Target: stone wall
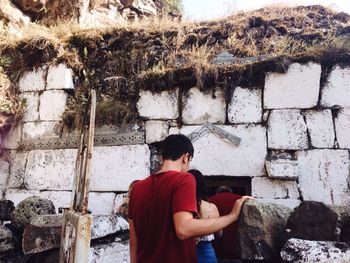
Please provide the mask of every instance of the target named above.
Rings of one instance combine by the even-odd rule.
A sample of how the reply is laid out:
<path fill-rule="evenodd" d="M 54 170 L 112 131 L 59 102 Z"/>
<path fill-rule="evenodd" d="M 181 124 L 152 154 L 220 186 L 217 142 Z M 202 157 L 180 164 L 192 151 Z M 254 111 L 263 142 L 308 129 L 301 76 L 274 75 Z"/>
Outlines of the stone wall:
<path fill-rule="evenodd" d="M 336 205 L 350 205 L 350 165 L 349 161 L 350 137 L 350 68 L 335 66 L 330 72 L 326 71 L 317 63 L 310 62 L 305 64 L 293 63 L 285 73 L 266 72 L 264 86 L 248 87 L 234 87 L 230 99 L 220 88 L 203 94 L 196 86 L 186 92 L 175 89 L 155 93 L 141 89 L 137 107 L 140 124 L 134 129 L 145 133 L 145 139 L 143 144 L 116 146 L 99 146 L 94 149 L 90 201 L 90 207 L 94 214 L 110 214 L 121 201 L 121 193 L 126 191 L 131 181 L 146 177 L 154 168 L 157 158 L 156 144 L 169 134 L 180 133 L 188 135 L 208 123 L 217 125 L 227 132 L 240 138 L 242 142 L 237 146 L 211 133 L 205 134 L 194 142 L 195 152 L 192 167 L 201 170 L 205 175 L 212 176 L 251 177 L 252 195 L 259 200 L 294 207 L 302 200 L 313 200 Z M 67 97 L 74 92 L 73 72 L 63 64 L 56 66 L 43 67 L 24 74 L 19 82 L 21 95 L 27 102 L 27 111 L 22 121 L 1 144 L 5 150 L 0 161 L 1 180 L 0 184 L 4 197 L 17 203 L 29 195 L 41 195 L 54 201 L 56 207 L 69 206 L 76 153 L 76 149 L 60 149 L 23 151 L 19 148 L 22 140 L 56 138 L 69 135 L 56 131 L 67 101 Z"/>

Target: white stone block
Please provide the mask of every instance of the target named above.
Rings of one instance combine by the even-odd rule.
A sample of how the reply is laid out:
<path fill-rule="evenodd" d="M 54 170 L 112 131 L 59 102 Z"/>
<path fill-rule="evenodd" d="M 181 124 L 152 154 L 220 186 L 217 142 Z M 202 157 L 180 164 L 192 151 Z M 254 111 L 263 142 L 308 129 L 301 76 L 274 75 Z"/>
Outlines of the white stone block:
<path fill-rule="evenodd" d="M 74 178 L 75 162 L 77 154 L 77 149 L 60 149 L 58 150 L 34 150 L 29 152 L 27 165 L 25 173 L 24 182 L 27 189 L 34 190 L 72 190 Z"/>
<path fill-rule="evenodd" d="M 294 180 L 298 178 L 298 166 L 297 161 L 293 160 L 283 159 L 274 159 L 276 160 L 272 160 L 266 161 L 266 167 L 267 175 L 272 179 L 281 179 Z"/>
<path fill-rule="evenodd" d="M 321 111 L 308 111 L 306 114 L 306 121 L 310 136 L 312 146 L 316 148 L 333 148 L 335 139 L 334 128 L 331 110 L 323 110 Z"/>
<path fill-rule="evenodd" d="M 271 149 L 288 149 L 292 150 L 299 149 L 308 149 L 307 127 L 301 114 L 299 110 L 273 110 L 269 116 L 268 125 L 268 147 Z"/>
<path fill-rule="evenodd" d="M 67 96 L 67 95 L 64 91 L 58 90 L 53 90 L 49 91 L 44 91 L 40 97 L 40 103 L 39 112 L 40 120 L 45 121 L 57 121 L 61 120 L 62 113 L 64 112 L 66 104 Z"/>
<path fill-rule="evenodd" d="M 331 205 L 350 205 L 350 191 L 348 183 L 349 183 L 350 170 L 349 153 L 347 150 L 311 150 L 307 151 L 302 151 L 298 152 L 299 180 L 299 189 L 301 190 L 301 194 L 304 200 L 310 200 L 322 202 Z"/>
<path fill-rule="evenodd" d="M 19 188 L 23 185 L 24 181 L 25 168 L 27 163 L 28 152 L 26 152 L 16 151 L 12 150 L 9 157 L 10 163 L 10 176 L 8 182 L 8 188 Z"/>
<path fill-rule="evenodd" d="M 131 182 L 138 179 L 142 179 L 149 175 L 150 171 L 150 152 L 148 147 L 145 143 L 144 145 L 131 145 L 107 147 L 95 147 L 94 150 L 92 162 L 92 170 L 90 187 L 92 191 L 127 191 Z"/>
<path fill-rule="evenodd" d="M 257 202 L 258 201 L 262 203 L 273 204 L 280 205 L 291 208 L 292 209 L 300 205 L 301 201 L 298 199 L 278 199 L 266 198 L 260 199 L 262 198 L 257 198 Z"/>
<path fill-rule="evenodd" d="M 22 133 L 22 123 L 18 123 L 16 126 L 11 128 L 11 129 L 5 138 L 2 138 L 2 145 L 1 145 L 3 149 L 17 149 L 19 146 L 21 141 Z"/>
<path fill-rule="evenodd" d="M 129 263 L 130 261 L 129 245 L 128 242 L 123 243 L 121 242 L 114 242 L 112 243 L 95 245 L 90 248 L 90 254 L 89 263 Z"/>
<path fill-rule="evenodd" d="M 114 207 L 115 193 L 102 193 L 90 192 L 89 197 L 89 208 L 92 212 L 93 214 L 98 215 L 110 215 L 114 213 Z"/>
<path fill-rule="evenodd" d="M 119 194 L 116 194 L 115 200 L 114 203 L 114 212 L 116 213 L 121 205 L 124 203 L 125 198 L 129 197 L 128 196 L 128 193 L 123 193 Z"/>
<path fill-rule="evenodd" d="M 10 175 L 10 163 L 8 161 L 0 159 L 0 189 L 7 189 L 7 182 Z"/>
<path fill-rule="evenodd" d="M 214 123 L 224 123 L 226 115 L 226 105 L 224 97 L 223 92 L 220 90 L 215 91 L 215 97 L 212 93 L 206 94 L 202 93 L 198 88 L 192 88 L 189 92 L 188 97 L 187 95 L 183 102 L 183 108 L 182 117 L 184 124 L 191 124 Z"/>
<path fill-rule="evenodd" d="M 146 137 L 146 143 L 150 143 L 157 142 L 164 140 L 168 135 L 169 128 L 169 124 L 167 122 L 163 121 L 148 121 L 145 123 Z"/>
<path fill-rule="evenodd" d="M 264 99 L 264 108 L 269 109 L 299 108 L 310 108 L 316 106 L 318 101 L 320 85 L 321 67 L 319 64 L 309 63 L 306 65 L 302 65 L 298 63 L 290 64 L 288 71 L 284 74 L 278 73 L 268 73 L 265 80 Z"/>
<path fill-rule="evenodd" d="M 46 69 L 45 67 L 43 68 L 39 68 L 35 70 L 25 72 L 19 81 L 19 88 L 20 92 L 36 91 L 36 92 L 45 90 L 45 83 Z"/>
<path fill-rule="evenodd" d="M 26 122 L 27 121 L 34 121 L 38 120 L 39 116 L 39 97 L 38 93 L 32 92 L 28 92 L 20 94 L 21 99 L 24 100 L 25 100 L 26 107 L 25 112 L 23 116 L 22 121 Z"/>
<path fill-rule="evenodd" d="M 337 65 L 331 73 L 322 91 L 321 105 L 326 107 L 339 106 L 345 108 L 350 108 L 350 68 L 342 68 Z"/>
<path fill-rule="evenodd" d="M 140 98 L 137 104 L 137 108 L 141 117 L 153 119 L 174 119 L 178 118 L 179 114 L 178 103 L 178 89 L 172 91 L 164 91 L 160 93 L 153 93 L 150 91 L 140 91 Z"/>
<path fill-rule="evenodd" d="M 194 157 L 191 163 L 191 167 L 198 169 L 204 174 L 209 176 L 213 175 L 238 176 L 259 176 L 264 175 L 264 163 L 267 152 L 266 141 L 266 129 L 259 125 L 252 125 L 248 126 L 244 125 L 238 125 L 236 126 L 219 126 L 233 135 L 240 137 L 241 141 L 239 146 L 236 146 L 229 142 L 225 141 L 214 134 L 208 133 L 203 136 L 194 142 Z M 170 134 L 183 133 L 181 134 L 188 135 L 194 131 L 198 130 L 201 126 L 185 126 L 179 130 L 176 128 L 170 128 Z"/>
<path fill-rule="evenodd" d="M 337 141 L 339 145 L 339 148 L 345 148 L 350 149 L 350 109 L 344 109 L 340 111 L 339 110 L 338 115 L 335 119 L 335 125 L 336 131 Z"/>
<path fill-rule="evenodd" d="M 231 100 L 230 104 L 228 106 L 228 118 L 231 123 L 257 123 L 261 122 L 262 114 L 262 93 L 261 89 L 244 89 L 238 86 L 234 91 Z"/>
<path fill-rule="evenodd" d="M 73 73 L 71 69 L 69 68 L 64 64 L 60 64 L 56 66 L 50 66 L 48 71 L 47 80 L 47 85 L 46 90 L 51 90 L 70 89 L 74 89 L 73 78 Z"/>
<path fill-rule="evenodd" d="M 34 196 L 40 196 L 40 192 L 39 191 L 29 190 L 11 189 L 6 190 L 5 199 L 10 200 L 14 203 L 15 206 L 17 206 L 20 202 L 29 197 Z"/>
<path fill-rule="evenodd" d="M 53 202 L 57 213 L 59 208 L 66 208 L 70 207 L 71 203 L 72 196 L 72 192 L 68 191 L 42 191 L 44 192 L 40 192 L 40 197 L 49 199 L 50 200 Z"/>
<path fill-rule="evenodd" d="M 35 139 L 50 138 L 59 138 L 59 135 L 55 133 L 55 128 L 57 124 L 57 122 L 27 122 L 23 124 L 23 134 L 22 139 L 25 140 Z"/>
<path fill-rule="evenodd" d="M 284 180 L 271 179 L 264 177 L 256 177 L 252 179 L 251 185 L 252 187 L 252 196 L 259 198 L 270 198 L 274 199 L 278 198 L 287 199 L 287 198 L 294 199 L 299 199 L 299 194 L 297 186 L 297 182 Z"/>

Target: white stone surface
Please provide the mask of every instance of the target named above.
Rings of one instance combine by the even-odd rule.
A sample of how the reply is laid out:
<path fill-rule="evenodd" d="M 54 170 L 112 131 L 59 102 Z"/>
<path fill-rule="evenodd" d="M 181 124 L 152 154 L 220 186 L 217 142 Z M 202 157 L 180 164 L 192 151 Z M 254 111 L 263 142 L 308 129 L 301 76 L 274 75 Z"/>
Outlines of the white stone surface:
<path fill-rule="evenodd" d="M 25 112 L 23 116 L 22 121 L 26 122 L 27 121 L 34 121 L 38 120 L 39 116 L 39 97 L 38 93 L 32 92 L 28 92 L 20 94 L 20 98 L 23 100 L 25 100 L 26 106 Z"/>
<path fill-rule="evenodd" d="M 337 105 L 344 108 L 350 108 L 350 68 L 342 68 L 337 65 L 331 73 L 325 86 L 322 91 L 321 105 L 327 107 L 331 107 Z"/>
<path fill-rule="evenodd" d="M 301 114 L 299 110 L 273 110 L 270 114 L 268 122 L 268 147 L 271 149 L 306 149 L 308 148 L 307 127 Z"/>
<path fill-rule="evenodd" d="M 95 147 L 94 150 L 92 162 L 92 170 L 90 187 L 92 191 L 127 191 L 131 182 L 138 179 L 142 179 L 149 175 L 150 171 L 150 152 L 148 147 L 145 143 L 144 145 L 131 145 L 107 147 Z"/>
<path fill-rule="evenodd" d="M 184 124 L 191 124 L 214 123 L 224 123 L 226 114 L 226 105 L 224 97 L 223 92 L 220 90 L 215 91 L 215 99 L 212 93 L 206 94 L 202 93 L 198 88 L 192 88 L 189 92 L 188 97 L 187 95 L 183 102 L 183 108 L 182 117 Z"/>
<path fill-rule="evenodd" d="M 24 179 L 24 183 L 27 189 L 34 190 L 71 190 L 73 185 L 75 165 L 77 150 L 75 149 L 60 149 L 58 150 L 34 150 L 29 152 L 28 159 Z"/>
<path fill-rule="evenodd" d="M 244 125 L 239 125 L 235 126 L 219 126 L 223 129 L 232 134 L 241 138 L 241 142 L 238 147 L 229 142 L 223 140 L 217 136 L 211 133 L 206 134 L 194 142 L 194 148 L 195 150 L 194 157 L 191 163 L 191 167 L 199 169 L 203 174 L 208 175 L 246 176 L 258 176 L 264 174 L 264 164 L 267 151 L 266 142 L 266 129 L 259 125 L 252 125 L 248 126 Z M 202 126 L 185 126 L 179 130 L 176 128 L 170 128 L 170 134 L 182 133 L 183 134 L 188 135 L 192 132 L 197 130 Z"/>
<path fill-rule="evenodd" d="M 350 205 L 350 199 L 349 178 L 350 174 L 349 153 L 347 150 L 328 150 L 316 150 L 302 151 L 298 152 L 299 180 L 299 189 L 304 200 L 310 200 L 322 202 L 326 204 L 343 205 Z"/>
<path fill-rule="evenodd" d="M 262 114 L 262 89 L 244 89 L 240 87 L 236 87 L 231 99 L 230 105 L 229 103 L 228 107 L 228 120 L 232 123 L 257 123 L 261 122 Z"/>
<path fill-rule="evenodd" d="M 128 194 L 126 193 L 122 193 L 120 194 L 116 194 L 115 200 L 114 203 L 114 212 L 116 213 L 121 205 L 123 204 L 124 200 L 124 199 L 128 197 Z"/>
<path fill-rule="evenodd" d="M 123 216 L 119 215 L 94 215 L 93 218 L 92 223 L 91 234 L 91 238 L 94 239 L 100 238 L 123 231 L 125 231 L 129 230 L 129 225 L 127 221 Z"/>
<path fill-rule="evenodd" d="M 20 202 L 29 197 L 34 196 L 40 196 L 40 192 L 39 191 L 31 190 L 9 189 L 6 191 L 5 198 L 5 199 L 10 200 L 14 203 L 15 206 L 17 206 L 19 202 Z"/>
<path fill-rule="evenodd" d="M 89 197 L 89 208 L 92 212 L 92 214 L 101 215 L 108 215 L 113 214 L 114 210 L 114 207 L 115 193 L 102 193 L 90 192 Z"/>
<path fill-rule="evenodd" d="M 24 152 L 12 150 L 10 154 L 9 159 L 11 165 L 10 166 L 10 177 L 8 180 L 7 188 L 19 188 L 23 185 L 24 179 L 25 169 L 27 162 L 27 160 L 28 152 Z"/>
<path fill-rule="evenodd" d="M 10 163 L 8 161 L 0 159 L 0 189 L 6 189 L 7 187 L 7 182 L 10 175 Z"/>
<path fill-rule="evenodd" d="M 150 91 L 140 91 L 140 98 L 137 103 L 137 108 L 141 117 L 144 117 L 152 119 L 174 119 L 178 118 L 179 114 L 178 103 L 178 89 L 172 91 L 164 91 L 160 93 L 153 93 Z"/>
<path fill-rule="evenodd" d="M 66 208 L 70 207 L 71 203 L 72 196 L 72 192 L 68 191 L 43 191 L 38 195 L 41 197 L 46 198 L 52 201 L 53 202 L 57 213 L 59 208 Z"/>
<path fill-rule="evenodd" d="M 19 146 L 21 141 L 22 133 L 22 123 L 18 123 L 16 126 L 11 128 L 11 129 L 5 138 L 2 139 L 2 143 L 1 147 L 5 149 L 17 149 Z"/>
<path fill-rule="evenodd" d="M 306 121 L 311 140 L 312 146 L 316 148 L 333 148 L 335 139 L 334 128 L 331 110 L 323 110 L 321 111 L 308 111 L 306 114 Z"/>
<path fill-rule="evenodd" d="M 55 127 L 57 124 L 57 122 L 27 122 L 23 124 L 23 132 L 22 139 L 25 140 L 33 139 L 52 138 L 59 138 L 59 135 L 55 133 Z"/>
<path fill-rule="evenodd" d="M 335 125 L 336 131 L 337 141 L 339 145 L 339 148 L 345 148 L 350 149 L 350 109 L 344 109 L 340 111 L 339 111 L 337 116 L 335 119 Z"/>
<path fill-rule="evenodd" d="M 48 71 L 47 78 L 47 85 L 46 90 L 50 90 L 69 89 L 74 89 L 73 78 L 73 74 L 71 69 L 69 68 L 64 64 L 60 64 L 56 66 L 50 66 Z"/>
<path fill-rule="evenodd" d="M 264 203 L 280 205 L 288 207 L 292 209 L 300 205 L 301 201 L 298 199 L 281 199 L 263 198 L 257 198 L 257 201 Z"/>
<path fill-rule="evenodd" d="M 89 262 L 92 263 L 129 263 L 130 261 L 129 245 L 126 241 L 125 243 L 119 242 L 115 242 L 106 244 L 99 245 L 95 245 L 90 248 L 90 257 Z"/>
<path fill-rule="evenodd" d="M 169 124 L 165 121 L 148 121 L 145 123 L 146 137 L 146 143 L 151 143 L 161 141 L 165 139 L 168 135 L 169 128 Z"/>
<path fill-rule="evenodd" d="M 268 73 L 265 80 L 264 99 L 264 108 L 269 109 L 299 108 L 310 108 L 316 106 L 318 101 L 320 85 L 321 66 L 319 64 L 309 63 L 306 65 L 302 65 L 298 63 L 290 64 L 288 71 L 284 74 L 278 73 Z"/>
<path fill-rule="evenodd" d="M 39 112 L 40 120 L 45 121 L 59 121 L 61 118 L 63 111 L 64 113 L 67 98 L 67 94 L 63 91 L 59 90 L 49 90 L 51 91 L 46 91 L 41 94 L 40 99 L 40 103 Z"/>
<path fill-rule="evenodd" d="M 292 199 L 299 199 L 299 194 L 297 186 L 297 182 L 284 180 L 271 179 L 264 177 L 256 177 L 252 179 L 251 185 L 252 189 L 252 196 L 259 198 L 269 198 L 276 199 L 280 198 L 285 199 L 289 198 Z"/>
<path fill-rule="evenodd" d="M 20 92 L 36 91 L 41 91 L 45 90 L 45 83 L 46 69 L 44 68 L 39 68 L 37 69 L 32 71 L 28 71 L 23 74 L 19 81 L 19 88 Z"/>
<path fill-rule="evenodd" d="M 298 165 L 297 161 L 293 160 L 283 159 L 276 159 L 274 160 L 270 160 L 265 162 L 267 174 L 271 179 L 281 179 L 294 180 L 298 178 Z"/>

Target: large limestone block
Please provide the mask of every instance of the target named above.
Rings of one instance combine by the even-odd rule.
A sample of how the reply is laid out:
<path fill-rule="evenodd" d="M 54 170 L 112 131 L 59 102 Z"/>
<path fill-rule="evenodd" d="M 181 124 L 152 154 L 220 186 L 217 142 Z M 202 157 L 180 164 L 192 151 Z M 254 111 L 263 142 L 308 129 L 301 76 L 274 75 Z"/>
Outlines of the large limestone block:
<path fill-rule="evenodd" d="M 245 259 L 266 260 L 269 262 L 274 262 L 279 259 L 279 252 L 284 243 L 285 229 L 286 222 L 291 210 L 290 208 L 276 205 L 259 203 L 255 201 L 251 200 L 245 202 L 242 209 L 238 223 L 238 246 L 240 253 L 240 258 Z"/>
<path fill-rule="evenodd" d="M 326 107 L 339 106 L 343 108 L 350 108 L 350 67 L 343 68 L 336 66 L 331 73 L 322 91 L 321 105 Z"/>
<path fill-rule="evenodd" d="M 337 140 L 339 145 L 339 148 L 345 148 L 350 149 L 350 109 L 344 109 L 340 111 L 335 119 L 335 124 Z"/>
<path fill-rule="evenodd" d="M 0 158 L 0 189 L 6 189 L 7 187 L 8 177 L 9 179 L 10 173 L 10 163 L 8 161 L 2 160 Z"/>
<path fill-rule="evenodd" d="M 37 92 L 45 90 L 46 82 L 45 78 L 46 74 L 46 68 L 39 68 L 37 69 L 32 71 L 28 71 L 23 74 L 19 81 L 19 88 L 20 92 L 28 92 L 30 91 Z"/>
<path fill-rule="evenodd" d="M 129 229 L 129 225 L 127 221 L 122 216 L 118 215 L 104 216 L 106 215 L 96 215 L 94 216 L 93 217 L 93 222 L 92 229 L 91 233 L 92 239 L 96 239 L 108 236 L 112 234 L 120 233 L 121 232 L 128 231 Z"/>
<path fill-rule="evenodd" d="M 333 148 L 335 139 L 334 128 L 331 110 L 323 110 L 321 111 L 308 111 L 306 114 L 306 121 L 311 140 L 312 146 L 316 148 Z"/>
<path fill-rule="evenodd" d="M 22 93 L 20 96 L 21 99 L 25 101 L 26 107 L 25 112 L 22 119 L 24 121 L 34 121 L 38 120 L 39 116 L 39 94 L 34 92 L 25 92 L 27 93 Z"/>
<path fill-rule="evenodd" d="M 55 133 L 55 128 L 57 124 L 57 122 L 27 122 L 23 124 L 23 134 L 22 139 L 25 140 L 35 139 L 52 138 L 57 138 L 60 136 L 59 135 Z"/>
<path fill-rule="evenodd" d="M 290 64 L 288 71 L 284 74 L 278 73 L 268 73 L 265 80 L 264 99 L 264 109 L 302 108 L 310 108 L 317 105 L 319 95 L 321 71 L 321 67 L 319 64 L 309 63 L 305 65 L 302 65 L 298 63 Z"/>
<path fill-rule="evenodd" d="M 294 180 L 298 178 L 298 166 L 297 161 L 288 159 L 274 159 L 266 161 L 266 167 L 267 175 L 272 179 L 279 179 Z"/>
<path fill-rule="evenodd" d="M 76 149 L 59 149 L 57 150 L 34 150 L 29 152 L 27 165 L 24 178 L 24 183 L 27 189 L 34 190 L 72 190 L 74 177 L 75 163 L 77 151 Z"/>
<path fill-rule="evenodd" d="M 70 207 L 71 203 L 72 196 L 72 192 L 70 191 L 41 191 L 39 195 L 40 197 L 48 199 L 52 201 L 56 209 L 57 214 L 59 210 L 61 208 L 66 208 Z"/>
<path fill-rule="evenodd" d="M 188 97 L 187 95 L 183 102 L 183 108 L 182 117 L 184 124 L 192 124 L 215 123 L 224 123 L 226 115 L 226 105 L 223 92 L 220 90 L 215 91 L 214 95 L 210 93 L 206 94 L 202 93 L 198 88 L 192 88 L 189 92 Z"/>
<path fill-rule="evenodd" d="M 315 262 L 322 263 L 345 263 L 350 262 L 350 244 L 343 242 L 321 241 L 315 241 L 305 240 L 293 238 L 287 241 L 283 248 L 281 252 L 281 257 L 284 261 L 283 262 L 303 263 L 306 262 L 311 263 Z"/>
<path fill-rule="evenodd" d="M 148 121 L 145 123 L 146 137 L 146 143 L 151 143 L 160 141 L 164 140 L 167 136 L 168 135 L 169 125 L 167 122 L 163 121 Z"/>
<path fill-rule="evenodd" d="M 89 262 L 92 263 L 129 263 L 130 261 L 129 245 L 128 242 L 113 242 L 113 243 L 93 245 L 90 249 L 90 253 Z"/>
<path fill-rule="evenodd" d="M 193 143 L 194 145 L 194 157 L 191 163 L 191 167 L 198 169 L 205 175 L 216 175 L 239 176 L 258 176 L 264 174 L 264 163 L 267 152 L 266 145 L 266 131 L 264 127 L 259 125 L 253 125 L 249 126 L 241 125 L 235 126 L 219 126 L 230 133 L 241 138 L 240 146 L 236 146 L 229 142 L 223 140 L 216 135 L 211 133 L 207 133 Z M 171 128 L 169 133 L 174 134 L 179 133 L 187 135 L 201 128 L 201 126 L 183 126 L 181 129 Z"/>
<path fill-rule="evenodd" d="M 44 91 L 41 95 L 40 97 L 40 101 L 39 112 L 40 120 L 45 121 L 57 121 L 61 120 L 62 115 L 65 109 L 67 97 L 67 95 L 64 91 L 60 90 L 52 90 L 48 91 Z"/>
<path fill-rule="evenodd" d="M 73 78 L 73 74 L 71 69 L 69 68 L 64 64 L 58 64 L 60 65 L 50 66 L 49 68 L 47 76 L 47 85 L 46 90 L 51 90 L 70 89 L 74 89 Z"/>
<path fill-rule="evenodd" d="M 114 210 L 114 207 L 115 193 L 104 193 L 90 192 L 89 195 L 89 210 L 91 210 L 93 215 L 109 215 L 113 214 Z"/>
<path fill-rule="evenodd" d="M 308 151 L 302 151 L 298 152 L 299 180 L 298 186 L 301 192 L 301 194 L 304 200 L 310 200 L 322 202 L 326 204 L 343 205 L 350 205 L 350 191 L 348 183 L 350 170 L 349 159 L 349 152 L 346 150 L 310 150 Z"/>
<path fill-rule="evenodd" d="M 138 179 L 142 179 L 149 175 L 150 171 L 150 152 L 148 147 L 145 143 L 144 145 L 131 145 L 107 147 L 95 147 L 94 150 L 92 162 L 92 170 L 90 186 L 91 186 L 91 191 L 127 191 L 131 182 Z"/>
<path fill-rule="evenodd" d="M 271 179 L 264 177 L 256 177 L 252 179 L 252 196 L 259 198 L 270 198 L 293 199 L 299 199 L 299 194 L 297 186 L 297 182 L 284 180 Z"/>
<path fill-rule="evenodd" d="M 10 200 L 14 203 L 15 206 L 17 206 L 20 202 L 29 197 L 34 196 L 39 196 L 40 194 L 40 192 L 36 190 L 31 190 L 13 189 L 9 189 L 6 191 L 5 198 L 5 199 Z"/>
<path fill-rule="evenodd" d="M 271 149 L 286 149 L 290 150 L 303 149 L 308 149 L 307 127 L 301 114 L 299 110 L 273 110 L 270 115 L 268 122 L 268 147 Z"/>
<path fill-rule="evenodd" d="M 13 151 L 10 151 L 9 160 L 10 164 L 11 162 L 10 169 L 10 175 L 7 182 L 7 187 L 10 188 L 19 188 L 23 185 L 24 181 L 25 168 L 27 163 L 28 152 L 11 150 Z"/>
<path fill-rule="evenodd" d="M 140 98 L 137 104 L 137 108 L 141 117 L 152 119 L 174 119 L 178 118 L 179 114 L 178 103 L 178 95 L 179 91 L 177 89 L 173 91 L 164 91 L 160 93 L 153 93 L 150 91 L 140 91 Z"/>
<path fill-rule="evenodd" d="M 228 106 L 228 120 L 232 123 L 257 123 L 261 122 L 262 114 L 262 89 L 245 89 L 240 87 L 236 87 L 234 91 L 231 100 L 230 104 Z"/>

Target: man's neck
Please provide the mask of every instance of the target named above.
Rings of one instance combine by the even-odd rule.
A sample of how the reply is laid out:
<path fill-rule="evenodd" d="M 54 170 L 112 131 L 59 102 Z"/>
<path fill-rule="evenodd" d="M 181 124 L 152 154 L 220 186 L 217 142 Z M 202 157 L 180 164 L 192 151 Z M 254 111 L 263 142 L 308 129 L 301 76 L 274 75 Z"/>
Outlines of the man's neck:
<path fill-rule="evenodd" d="M 177 161 L 165 160 L 161 168 L 157 173 L 165 172 L 170 171 L 176 171 L 180 172 L 182 171 L 182 167 L 181 162 Z"/>

